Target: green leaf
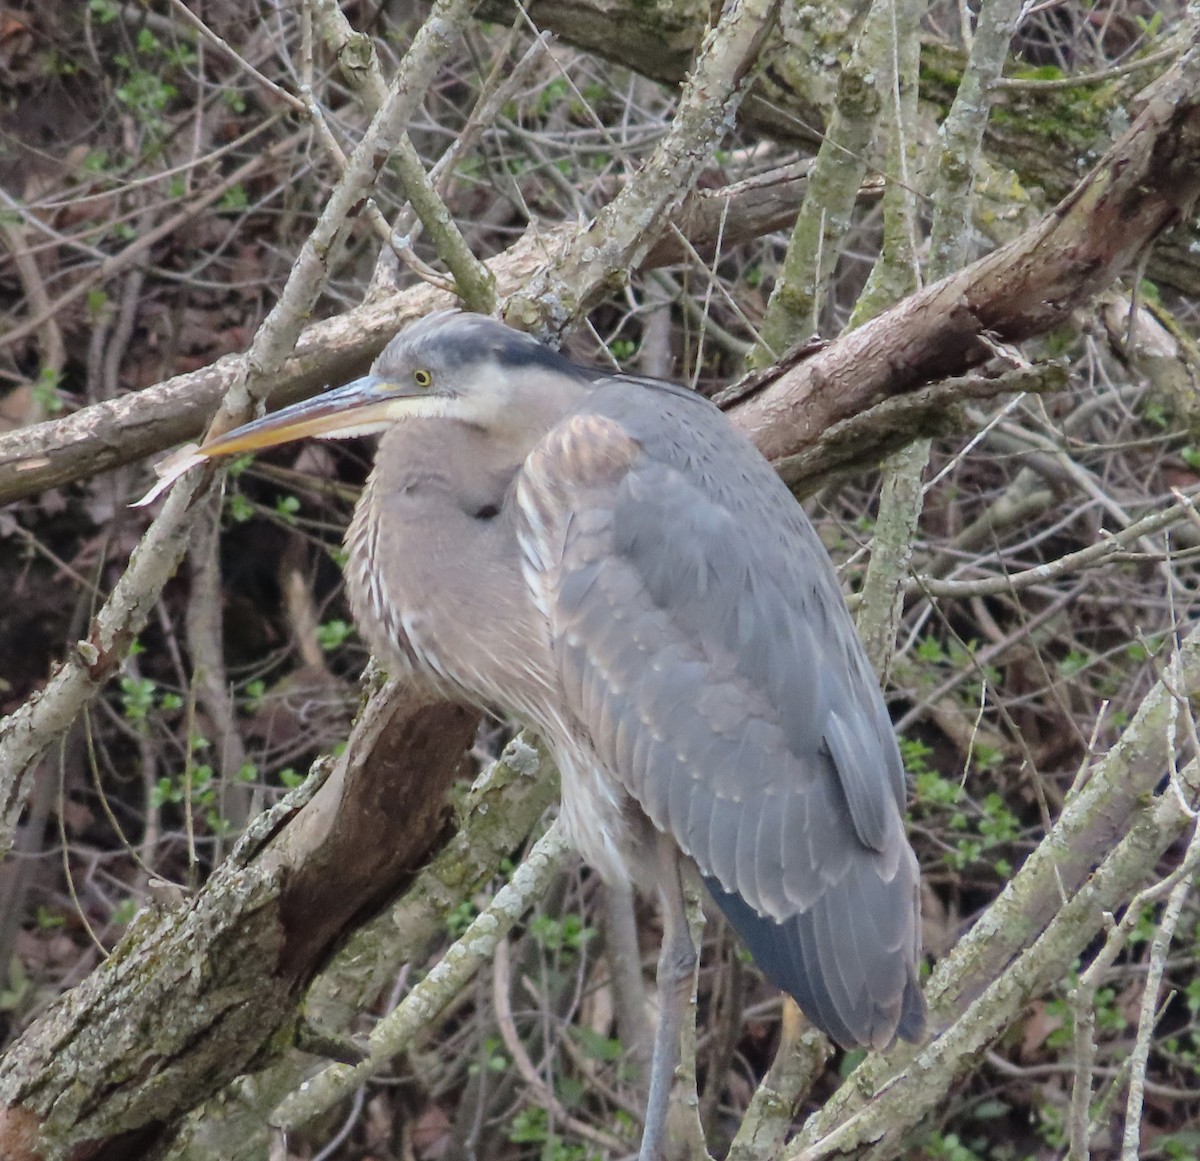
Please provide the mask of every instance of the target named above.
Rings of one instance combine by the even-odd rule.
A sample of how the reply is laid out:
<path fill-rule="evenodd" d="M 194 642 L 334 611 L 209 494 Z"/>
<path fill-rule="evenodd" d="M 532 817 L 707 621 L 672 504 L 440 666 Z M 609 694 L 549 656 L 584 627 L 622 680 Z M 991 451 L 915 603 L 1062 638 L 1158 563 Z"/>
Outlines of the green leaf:
<path fill-rule="evenodd" d="M 622 1057 L 624 1050 L 619 1040 L 607 1037 L 586 1026 L 571 1026 L 571 1032 L 587 1056 L 597 1061 L 614 1062 Z"/>
<path fill-rule="evenodd" d="M 330 652 L 341 646 L 353 634 L 353 626 L 345 621 L 336 619 L 321 624 L 317 626 L 316 634 L 318 642 L 323 651 Z"/>

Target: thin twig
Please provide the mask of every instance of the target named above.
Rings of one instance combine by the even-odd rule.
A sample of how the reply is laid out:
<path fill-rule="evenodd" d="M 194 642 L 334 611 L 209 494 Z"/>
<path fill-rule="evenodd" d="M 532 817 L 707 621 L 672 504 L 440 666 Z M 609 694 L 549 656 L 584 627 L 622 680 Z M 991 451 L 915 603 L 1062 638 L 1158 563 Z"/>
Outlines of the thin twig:
<path fill-rule="evenodd" d="M 394 1011 L 372 1029 L 368 1059 L 356 1067 L 333 1064 L 309 1080 L 274 1112 L 270 1121 L 277 1126 L 295 1130 L 328 1109 L 382 1069 L 400 1052 L 414 1035 L 429 1024 L 493 954 L 498 943 L 547 888 L 570 854 L 571 848 L 556 822 L 531 850 L 506 884 L 424 979 L 417 984 Z"/>

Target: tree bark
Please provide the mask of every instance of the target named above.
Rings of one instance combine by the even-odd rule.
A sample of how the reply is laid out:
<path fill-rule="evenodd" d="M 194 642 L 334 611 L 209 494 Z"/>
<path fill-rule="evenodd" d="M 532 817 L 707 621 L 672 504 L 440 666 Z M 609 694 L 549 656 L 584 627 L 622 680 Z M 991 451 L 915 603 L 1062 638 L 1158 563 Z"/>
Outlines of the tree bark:
<path fill-rule="evenodd" d="M 1080 158 L 1101 154 L 1111 141 L 1111 129 L 1136 93 L 1170 65 L 1170 44 L 1161 46 L 1145 69 L 1134 69 L 1100 83 L 1048 84 L 1034 77 L 1002 89 L 993 106 L 983 145 L 988 164 L 1010 173 L 1024 188 L 1043 191 L 1049 201 L 1063 198 L 1077 182 Z M 821 142 L 842 69 L 841 45 L 851 42 L 867 5 L 787 4 L 761 52 L 762 67 L 743 103 L 740 119 L 743 128 L 769 139 L 813 145 Z M 617 0 L 538 0 L 525 7 L 534 23 L 580 49 L 666 84 L 678 84 L 688 71 L 708 25 L 709 5 L 661 0 L 648 4 Z M 931 39 L 922 44 L 920 95 L 926 122 L 923 147 L 934 148 L 938 126 L 955 97 L 966 62 L 966 54 Z M 1149 276 L 1186 294 L 1200 294 L 1200 224 L 1185 220 L 1157 247 L 1148 267 Z M 478 15 L 501 22 L 512 19 L 506 0 L 486 0 Z M 1174 44 L 1181 52 L 1187 43 L 1183 32 Z"/>
<path fill-rule="evenodd" d="M 68 1156 L 77 1161 L 109 1161 L 148 1155 L 191 1107 L 245 1071 L 262 1067 L 293 1041 L 297 1007 L 304 989 L 335 946 L 400 889 L 427 860 L 447 818 L 446 790 L 460 773 L 479 715 L 462 707 L 420 699 L 392 686 L 372 698 L 353 731 L 344 758 L 322 784 L 319 779 L 255 821 L 230 856 L 194 898 L 172 907 L 143 910 L 111 956 L 26 1033 L 0 1062 L 0 1156 Z M 38 1150 L 29 1152 L 30 1117 L 41 1125 Z"/>
<path fill-rule="evenodd" d="M 1194 44 L 1184 58 L 1153 86 L 1136 121 L 1078 186 L 1041 222 L 1009 244 L 915 294 L 800 363 L 769 386 L 739 403 L 733 414 L 787 481 L 793 476 L 789 458 L 812 444 L 821 432 L 880 401 L 907 392 L 915 386 L 978 366 L 998 354 L 997 343 L 1012 343 L 1050 330 L 1108 285 L 1168 228 L 1189 218 L 1200 194 L 1200 52 Z"/>

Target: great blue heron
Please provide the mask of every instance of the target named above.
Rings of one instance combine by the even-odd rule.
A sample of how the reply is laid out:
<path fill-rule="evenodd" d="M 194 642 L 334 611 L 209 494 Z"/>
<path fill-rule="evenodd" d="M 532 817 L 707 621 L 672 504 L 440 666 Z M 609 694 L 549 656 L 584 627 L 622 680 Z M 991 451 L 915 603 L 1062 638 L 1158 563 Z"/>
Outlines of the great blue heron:
<path fill-rule="evenodd" d="M 200 450 L 207 457 L 260 449 L 304 436 L 343 437 L 382 432 L 375 463 L 348 532 L 347 588 L 357 624 L 387 669 L 429 682 L 449 698 L 506 710 L 540 731 L 562 771 L 562 819 L 579 852 L 609 883 L 634 883 L 658 895 L 664 912 L 660 1005 L 642 1157 L 657 1157 L 678 1048 L 682 993 L 696 957 L 684 914 L 679 861 L 691 861 L 763 972 L 839 1045 L 881 1048 L 923 1036 L 918 866 L 904 832 L 905 778 L 890 721 L 825 551 L 799 505 L 750 442 L 708 400 L 672 384 L 584 368 L 492 318 L 444 310 L 408 326 L 387 345 L 368 376 L 218 437 Z"/>

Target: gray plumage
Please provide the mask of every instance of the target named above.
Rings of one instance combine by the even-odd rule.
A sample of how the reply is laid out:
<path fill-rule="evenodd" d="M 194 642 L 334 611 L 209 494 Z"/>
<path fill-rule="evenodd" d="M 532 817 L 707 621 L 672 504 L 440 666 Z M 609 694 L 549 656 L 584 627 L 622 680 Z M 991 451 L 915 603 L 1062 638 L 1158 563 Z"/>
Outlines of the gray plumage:
<path fill-rule="evenodd" d="M 525 336 L 486 319 L 454 315 L 429 317 L 396 338 L 376 364 L 375 374 L 402 383 L 421 365 L 453 391 L 483 349 L 521 374 L 534 406 L 506 402 L 513 423 L 536 420 L 526 444 L 493 446 L 487 432 L 466 427 L 450 436 L 441 417 L 400 422 L 383 436 L 371 487 L 381 502 L 361 505 L 350 540 L 350 591 L 361 624 L 388 623 L 387 608 L 406 610 L 371 641 L 383 658 L 433 672 L 458 695 L 511 710 L 541 731 L 563 768 L 564 819 L 582 855 L 610 880 L 628 877 L 654 890 L 637 815 L 643 813 L 692 859 L 763 970 L 839 1044 L 887 1046 L 897 1035 L 918 1039 L 924 1011 L 915 972 L 920 950 L 917 866 L 903 830 L 904 776 L 892 728 L 823 547 L 799 505 L 760 455 L 710 402 L 670 384 L 584 372 Z M 489 543 L 478 564 L 453 557 L 472 535 Z M 421 489 L 439 488 L 438 500 L 420 496 L 416 530 L 399 514 Z M 369 599 L 377 577 L 393 578 L 386 599 Z M 376 527 L 374 551 L 359 550 Z M 531 378 L 553 378 L 538 391 Z"/>
<path fill-rule="evenodd" d="M 348 536 L 348 587 L 356 620 L 387 667 L 437 685 L 448 696 L 509 711 L 541 731 L 563 771 L 563 821 L 584 858 L 606 878 L 662 892 L 661 834 L 689 858 L 764 972 L 839 1044 L 881 1047 L 923 1036 L 917 863 L 904 833 L 905 778 L 889 718 L 826 554 L 803 511 L 749 441 L 708 400 L 669 384 L 584 369 L 490 318 L 443 311 L 408 327 L 389 344 L 366 379 L 241 430 L 284 431 L 288 414 L 319 417 L 296 431 L 335 436 L 382 429 L 376 464 Z M 216 452 L 258 445 L 225 437 Z"/>

